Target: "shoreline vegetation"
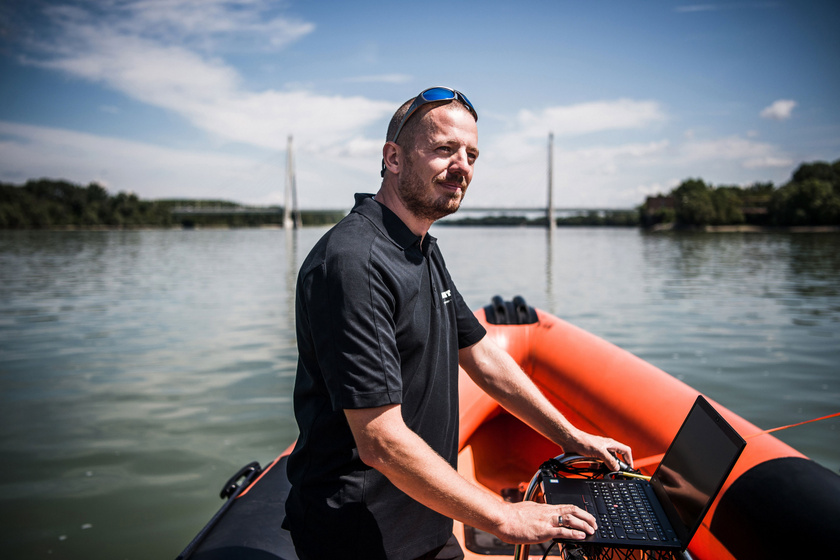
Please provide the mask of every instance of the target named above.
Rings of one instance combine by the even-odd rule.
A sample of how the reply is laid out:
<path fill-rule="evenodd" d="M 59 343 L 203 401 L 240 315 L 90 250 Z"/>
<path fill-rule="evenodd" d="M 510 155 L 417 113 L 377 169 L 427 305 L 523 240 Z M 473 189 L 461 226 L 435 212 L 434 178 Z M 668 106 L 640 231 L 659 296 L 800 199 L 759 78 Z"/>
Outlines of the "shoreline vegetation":
<path fill-rule="evenodd" d="M 624 210 L 594 210 L 556 217 L 557 226 L 590 226 L 641 227 L 651 231 L 709 231 L 713 232 L 800 231 L 840 231 L 840 158 L 832 163 L 822 162 L 802 163 L 788 182 L 777 188 L 771 183 L 755 183 L 746 187 L 731 185 L 712 186 L 701 179 L 686 179 L 668 194 L 649 197 L 639 208 Z M 122 192 L 112 195 L 95 182 L 83 187 L 64 180 L 38 179 L 19 185 L 0 183 L 0 230 L 31 230 L 38 229 L 71 230 L 173 228 L 232 228 L 283 227 L 284 212 L 281 206 L 251 207 L 224 200 L 191 200 L 179 199 L 141 200 L 135 194 Z M 530 218 L 511 209 L 509 214 L 477 217 L 452 217 L 439 223 L 446 226 L 547 226 L 547 217 Z M 301 226 L 320 226 L 334 224 L 347 213 L 342 210 L 301 210 L 300 217 Z"/>
<path fill-rule="evenodd" d="M 811 231 L 836 231 L 840 225 L 840 159 L 832 163 L 818 162 L 800 164 L 787 183 L 777 188 L 771 183 L 755 183 L 746 187 L 728 185 L 712 186 L 699 179 L 687 179 L 668 194 L 649 197 L 639 209 L 642 227 L 658 231 L 678 229 L 713 231 L 755 231 L 784 228 L 795 231 L 805 228 Z"/>

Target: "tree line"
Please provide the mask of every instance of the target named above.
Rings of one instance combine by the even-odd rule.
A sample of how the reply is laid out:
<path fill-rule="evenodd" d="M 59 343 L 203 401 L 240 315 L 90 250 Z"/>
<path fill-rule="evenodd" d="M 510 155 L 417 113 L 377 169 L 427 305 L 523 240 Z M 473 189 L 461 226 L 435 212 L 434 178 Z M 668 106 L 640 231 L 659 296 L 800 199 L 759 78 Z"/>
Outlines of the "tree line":
<path fill-rule="evenodd" d="M 790 181 L 777 189 L 772 183 L 755 183 L 746 187 L 726 185 L 715 186 L 708 184 L 701 179 L 689 179 L 684 181 L 667 195 L 648 198 L 640 210 L 642 223 L 649 227 L 661 224 L 689 227 L 745 224 L 750 225 L 778 227 L 809 226 L 840 226 L 840 159 L 832 163 L 818 161 L 803 164 L 794 172 Z"/>
<path fill-rule="evenodd" d="M 634 209 L 630 210 L 594 210 L 577 213 L 567 216 L 555 217 L 555 223 L 559 226 L 602 226 L 625 227 L 638 227 L 640 223 L 639 210 Z M 523 226 L 536 227 L 547 227 L 549 219 L 545 216 L 535 217 L 529 217 L 525 215 L 504 215 L 502 216 L 494 216 L 450 218 L 437 223 L 443 226 L 498 226 L 519 227 Z"/>
<path fill-rule="evenodd" d="M 172 217 L 166 208 L 153 202 L 140 200 L 136 195 L 122 192 L 112 197 L 100 184 L 92 183 L 84 187 L 60 180 L 41 179 L 28 181 L 25 185 L 0 184 L 0 229 L 43 229 L 57 227 L 124 227 L 152 225 L 169 226 L 173 224 Z"/>
<path fill-rule="evenodd" d="M 179 227 L 251 227 L 283 224 L 283 207 L 271 207 L 260 213 L 243 212 L 243 206 L 232 202 L 219 200 L 142 200 L 133 193 L 120 192 L 112 196 L 98 183 L 81 186 L 62 180 L 41 179 L 29 181 L 22 186 L 0 183 L 0 229 L 102 228 Z M 345 213 L 341 211 L 301 211 L 302 225 L 320 225 L 338 222 Z M 190 207 L 194 212 L 178 212 L 183 207 Z M 206 208 L 214 208 L 214 213 L 201 213 Z"/>
<path fill-rule="evenodd" d="M 840 159 L 832 163 L 818 161 L 800 165 L 789 182 L 778 188 L 771 183 L 755 183 L 746 187 L 731 185 L 713 186 L 698 178 L 687 179 L 668 194 L 649 198 L 638 210 L 597 212 L 557 219 L 558 225 L 658 226 L 664 224 L 680 227 L 695 227 L 742 224 L 777 227 L 804 226 L 840 226 Z M 244 212 L 244 207 L 233 202 L 217 200 L 142 200 L 132 193 L 109 194 L 106 189 L 97 183 L 81 186 L 62 180 L 41 179 L 29 181 L 22 186 L 0 183 L 0 229 L 187 227 L 252 227 L 283 224 L 283 207 L 271 207 L 259 213 Z M 467 218 L 447 222 L 454 225 L 546 225 L 545 218 L 529 219 L 523 216 Z M 301 211 L 301 223 L 306 226 L 333 224 L 343 217 L 344 211 Z M 213 213 L 177 211 L 184 206 L 199 210 L 213 207 Z"/>

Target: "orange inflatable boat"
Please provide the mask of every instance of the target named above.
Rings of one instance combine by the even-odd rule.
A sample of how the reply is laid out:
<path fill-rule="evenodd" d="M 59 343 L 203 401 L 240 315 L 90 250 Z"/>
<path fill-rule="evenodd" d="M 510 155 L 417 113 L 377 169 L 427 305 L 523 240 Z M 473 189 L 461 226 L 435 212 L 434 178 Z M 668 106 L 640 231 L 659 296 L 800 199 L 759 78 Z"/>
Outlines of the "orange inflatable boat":
<path fill-rule="evenodd" d="M 549 314 L 528 307 L 520 297 L 508 303 L 498 298 L 476 313 L 491 335 L 520 365 L 563 414 L 579 428 L 625 442 L 633 448 L 636 467 L 651 475 L 699 393 L 665 372 L 606 341 Z M 712 401 L 720 413 L 748 443 L 688 548 L 691 557 L 702 560 L 834 557 L 840 543 L 840 476 L 818 465 L 776 438 Z M 179 557 L 199 560 L 230 558 L 296 559 L 289 535 L 279 529 L 283 516 L 283 501 L 288 491 L 284 460 L 291 447 L 263 470 L 254 462 L 231 479 L 222 491 L 228 502 Z M 460 383 L 460 438 L 459 471 L 464 477 L 508 499 L 515 499 L 542 463 L 563 451 L 502 409 L 462 372 Z M 514 548 L 491 536 L 456 522 L 454 530 L 468 559 L 513 558 Z"/>

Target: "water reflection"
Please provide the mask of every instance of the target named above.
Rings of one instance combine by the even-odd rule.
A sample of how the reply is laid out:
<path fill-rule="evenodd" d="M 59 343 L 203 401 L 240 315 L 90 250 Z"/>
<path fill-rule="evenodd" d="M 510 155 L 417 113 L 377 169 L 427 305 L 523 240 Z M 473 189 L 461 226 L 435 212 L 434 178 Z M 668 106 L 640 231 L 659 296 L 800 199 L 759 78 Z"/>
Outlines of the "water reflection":
<path fill-rule="evenodd" d="M 726 234 L 680 233 L 646 235 L 643 245 L 645 260 L 652 275 L 662 278 L 663 296 L 668 299 L 698 299 L 729 297 L 729 307 L 738 306 L 737 298 L 765 298 L 785 307 L 792 316 L 791 321 L 802 326 L 829 325 L 840 321 L 840 313 L 836 301 L 840 291 L 840 236 L 832 234 Z"/>
<path fill-rule="evenodd" d="M 295 333 L 294 315 L 295 317 L 295 298 L 296 282 L 298 267 L 298 253 L 299 233 L 298 229 L 284 231 L 286 255 L 285 282 L 284 291 L 285 295 L 287 319 L 286 328 Z"/>
<path fill-rule="evenodd" d="M 791 237 L 788 265 L 788 270 L 794 278 L 792 284 L 795 291 L 805 297 L 837 297 L 839 289 L 837 279 L 840 275 L 840 235 L 827 234 L 801 234 Z"/>
<path fill-rule="evenodd" d="M 556 303 L 554 292 L 554 285 L 553 256 L 555 231 L 546 228 L 545 245 L 545 269 L 546 277 L 545 288 L 547 305 L 546 309 L 549 313 L 556 314 Z"/>

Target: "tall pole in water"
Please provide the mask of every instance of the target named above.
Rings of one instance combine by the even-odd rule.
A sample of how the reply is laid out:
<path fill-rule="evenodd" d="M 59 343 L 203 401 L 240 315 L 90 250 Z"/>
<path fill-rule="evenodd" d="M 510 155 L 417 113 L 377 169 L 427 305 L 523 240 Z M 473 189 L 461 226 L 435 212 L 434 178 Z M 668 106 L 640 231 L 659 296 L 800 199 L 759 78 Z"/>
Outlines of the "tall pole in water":
<path fill-rule="evenodd" d="M 292 176 L 291 174 L 292 199 L 292 203 L 294 227 L 299 229 L 302 225 L 301 214 L 299 209 L 297 188 L 296 185 L 296 175 L 293 154 L 291 148 L 291 141 L 290 144 L 289 150 L 292 154 L 291 159 Z"/>
<path fill-rule="evenodd" d="M 290 229 L 300 227 L 300 214 L 297 207 L 297 197 L 293 150 L 293 135 L 288 135 L 286 166 L 285 197 L 283 225 L 284 229 Z"/>
<path fill-rule="evenodd" d="M 553 133 L 549 133 L 548 150 L 548 193 L 547 218 L 549 231 L 553 233 L 556 227 L 554 212 L 553 189 Z"/>

